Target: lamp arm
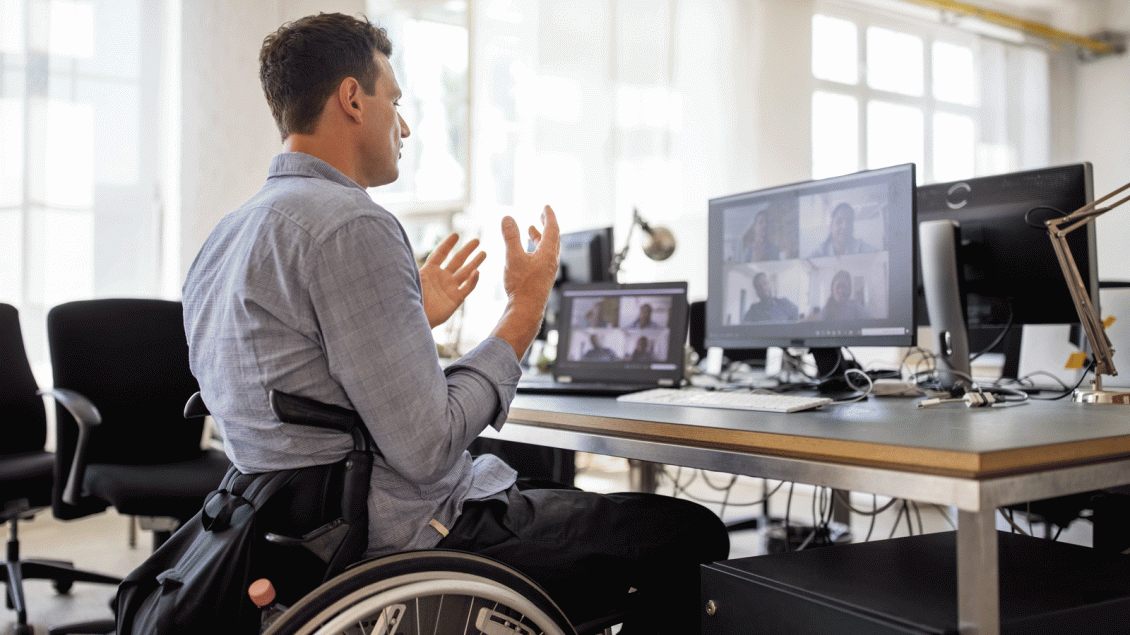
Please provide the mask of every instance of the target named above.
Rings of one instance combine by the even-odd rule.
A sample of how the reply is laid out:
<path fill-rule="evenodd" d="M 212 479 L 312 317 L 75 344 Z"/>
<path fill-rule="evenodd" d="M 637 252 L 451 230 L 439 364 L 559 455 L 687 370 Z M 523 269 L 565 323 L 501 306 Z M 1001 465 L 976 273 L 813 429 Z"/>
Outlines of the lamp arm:
<path fill-rule="evenodd" d="M 1114 351 L 1093 303 L 1088 295 L 1086 286 L 1071 254 L 1069 246 L 1066 241 L 1066 232 L 1052 231 L 1051 236 L 1052 244 L 1086 335 L 1091 346 L 1095 364 L 1095 377 L 1096 389 L 1101 389 L 1101 374 L 1116 376 L 1117 370 L 1113 361 Z"/>
<path fill-rule="evenodd" d="M 618 252 L 614 254 L 609 271 L 614 282 L 616 280 L 620 266 L 630 250 L 632 236 L 636 226 L 644 223 L 638 212 L 638 208 L 633 208 L 633 219 L 628 231 L 623 248 Z"/>

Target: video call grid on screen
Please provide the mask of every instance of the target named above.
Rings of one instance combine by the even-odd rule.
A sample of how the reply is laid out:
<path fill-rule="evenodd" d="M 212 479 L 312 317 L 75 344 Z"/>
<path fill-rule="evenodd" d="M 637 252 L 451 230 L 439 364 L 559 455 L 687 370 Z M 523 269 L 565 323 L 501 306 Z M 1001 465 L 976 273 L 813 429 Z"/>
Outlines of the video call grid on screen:
<path fill-rule="evenodd" d="M 575 369 L 582 367 L 614 366 L 619 369 L 664 372 L 678 370 L 682 357 L 681 340 L 686 336 L 686 289 L 682 282 L 676 285 L 565 285 L 562 294 L 562 318 L 567 323 L 561 330 L 562 339 L 559 343 L 558 367 Z"/>
<path fill-rule="evenodd" d="M 915 264 L 914 170 L 910 164 L 713 199 L 710 203 L 710 293 L 707 310 L 707 345 L 737 347 L 756 345 L 905 345 L 913 342 L 913 268 Z"/>

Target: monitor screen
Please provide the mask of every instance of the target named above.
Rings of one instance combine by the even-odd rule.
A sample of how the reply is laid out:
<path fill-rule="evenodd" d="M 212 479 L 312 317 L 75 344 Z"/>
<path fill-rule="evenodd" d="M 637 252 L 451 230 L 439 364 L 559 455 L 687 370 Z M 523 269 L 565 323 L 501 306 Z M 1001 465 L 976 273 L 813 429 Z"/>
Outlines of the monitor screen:
<path fill-rule="evenodd" d="M 915 165 L 907 164 L 713 199 L 709 201 L 708 282 L 705 334 L 705 345 L 726 348 L 788 347 L 905 346 L 915 343 L 914 271 L 916 262 Z"/>
<path fill-rule="evenodd" d="M 1044 223 L 1049 219 L 1068 214 L 1093 200 L 1092 170 L 1089 162 L 918 187 L 917 193 L 918 221 L 955 220 L 960 226 L 960 245 L 956 255 L 961 274 L 959 281 L 966 304 L 967 323 L 972 333 L 979 329 L 998 329 L 1008 324 L 1065 324 L 1078 322 L 1078 316 Z M 1092 302 L 1098 302 L 1096 248 L 1094 222 L 1068 235 L 1068 242 Z M 919 293 L 919 324 L 929 324 L 923 296 Z"/>
<path fill-rule="evenodd" d="M 561 235 L 560 244 L 559 267 L 553 291 L 548 300 L 541 334 L 543 339 L 546 330 L 556 330 L 560 301 L 560 289 L 563 284 L 572 283 L 614 282 L 611 267 L 613 256 L 613 227 L 606 227 L 565 233 Z"/>

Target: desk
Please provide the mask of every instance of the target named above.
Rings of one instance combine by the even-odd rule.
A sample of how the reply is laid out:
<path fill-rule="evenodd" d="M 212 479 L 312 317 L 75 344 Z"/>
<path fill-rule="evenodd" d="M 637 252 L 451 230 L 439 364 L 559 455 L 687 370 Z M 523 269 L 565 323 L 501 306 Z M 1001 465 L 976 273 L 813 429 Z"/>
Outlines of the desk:
<path fill-rule="evenodd" d="M 1034 401 L 1014 407 L 971 409 L 957 403 L 919 410 L 911 400 L 871 400 L 800 413 L 782 414 L 621 403 L 611 398 L 521 395 L 515 399 L 500 438 L 626 458 L 839 488 L 956 507 L 959 512 L 957 537 L 958 613 L 962 633 L 999 634 L 999 593 L 995 509 L 1010 504 L 1130 483 L 1130 409 L 1116 405 Z"/>

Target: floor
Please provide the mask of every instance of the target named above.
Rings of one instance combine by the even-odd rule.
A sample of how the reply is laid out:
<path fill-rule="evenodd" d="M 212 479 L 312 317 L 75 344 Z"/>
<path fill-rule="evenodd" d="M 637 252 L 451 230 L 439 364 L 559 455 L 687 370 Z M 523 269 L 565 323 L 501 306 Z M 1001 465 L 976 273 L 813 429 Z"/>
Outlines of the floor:
<path fill-rule="evenodd" d="M 33 520 L 20 525 L 21 552 L 24 557 L 46 557 L 73 561 L 77 567 L 124 577 L 149 554 L 150 533 L 141 531 L 135 548 L 128 545 L 129 519 L 110 512 L 74 521 L 57 521 L 46 510 Z M 792 524 L 810 524 L 820 513 L 816 505 L 821 499 L 810 486 L 782 484 L 773 481 L 668 467 L 662 467 L 658 476 L 658 492 L 698 499 L 728 521 L 759 515 L 766 488 L 771 492 L 769 515 L 782 518 L 787 508 Z M 68 595 L 55 594 L 50 582 L 34 580 L 25 583 L 30 619 L 37 635 L 45 635 L 49 626 L 108 617 L 114 589 L 103 585 L 77 583 Z M 851 512 L 850 529 L 853 539 L 861 542 L 869 533 L 872 540 L 908 535 L 908 523 L 915 533 L 952 530 L 953 510 L 929 506 L 907 507 L 908 513 L 900 513 L 901 503 L 896 503 L 875 516 Z M 616 491 L 628 489 L 630 470 L 626 460 L 583 454 L 578 455 L 577 486 L 594 491 Z M 732 533 L 731 558 L 764 554 L 775 530 L 745 530 Z M 1078 520 L 1058 538 L 1063 541 L 1087 545 L 1090 540 L 1090 525 Z M 850 496 L 852 508 L 864 513 L 888 503 L 887 499 L 857 493 Z M 11 634 L 15 620 L 13 612 L 0 613 L 0 635 Z M 1031 529 L 1018 515 L 1016 522 L 1024 531 Z M 999 528 L 1009 528 L 1000 514 Z M 1042 527 L 1031 528 L 1040 536 Z"/>

